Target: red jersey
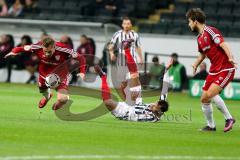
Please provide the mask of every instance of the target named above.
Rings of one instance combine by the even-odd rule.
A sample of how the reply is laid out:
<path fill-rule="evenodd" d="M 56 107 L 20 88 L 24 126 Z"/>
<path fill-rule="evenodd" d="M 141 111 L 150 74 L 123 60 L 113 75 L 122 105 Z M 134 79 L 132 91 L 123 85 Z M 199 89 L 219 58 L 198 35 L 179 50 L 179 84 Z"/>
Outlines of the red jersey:
<path fill-rule="evenodd" d="M 213 27 L 207 26 L 204 27 L 204 32 L 197 37 L 198 45 L 198 51 L 206 55 L 209 59 L 211 63 L 211 68 L 210 66 L 209 74 L 213 74 L 211 75 L 217 74 L 223 71 L 233 69 L 234 67 L 228 60 L 228 58 L 225 52 L 219 45 L 223 42 L 224 42 L 224 39 L 222 35 L 219 30 Z"/>
<path fill-rule="evenodd" d="M 17 47 L 12 50 L 13 53 L 26 52 L 31 52 L 35 53 L 38 57 L 40 61 L 39 62 L 39 72 L 40 76 L 45 77 L 49 74 L 53 72 L 55 69 L 68 60 L 72 58 L 77 58 L 80 64 L 80 71 L 81 73 L 85 73 L 85 61 L 84 57 L 80 55 L 76 52 L 71 49 L 70 49 L 64 44 L 60 42 L 56 42 L 55 45 L 55 51 L 51 57 L 49 57 L 45 56 L 45 55 L 42 48 L 41 42 L 36 43 L 38 44 L 27 45 L 23 47 Z M 62 71 L 65 70 L 66 67 L 63 65 Z"/>

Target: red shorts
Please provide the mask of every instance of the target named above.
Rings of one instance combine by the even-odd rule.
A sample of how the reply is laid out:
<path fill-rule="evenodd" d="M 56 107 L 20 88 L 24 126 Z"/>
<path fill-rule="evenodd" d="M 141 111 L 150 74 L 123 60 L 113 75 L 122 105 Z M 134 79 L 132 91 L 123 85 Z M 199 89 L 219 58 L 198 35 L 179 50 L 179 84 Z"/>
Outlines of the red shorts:
<path fill-rule="evenodd" d="M 231 69 L 233 70 L 229 70 L 221 72 L 215 75 L 210 75 L 210 74 L 208 75 L 202 88 L 205 91 L 207 91 L 211 85 L 212 83 L 216 84 L 222 88 L 223 90 L 228 84 L 228 83 L 232 81 L 234 77 L 235 71 L 235 69 Z"/>
<path fill-rule="evenodd" d="M 68 85 L 69 81 L 67 77 L 66 79 L 64 79 L 56 89 L 57 90 L 63 89 L 68 90 Z M 40 75 L 39 76 L 39 80 L 38 85 L 40 90 L 43 90 L 48 88 L 45 83 L 45 79 Z"/>

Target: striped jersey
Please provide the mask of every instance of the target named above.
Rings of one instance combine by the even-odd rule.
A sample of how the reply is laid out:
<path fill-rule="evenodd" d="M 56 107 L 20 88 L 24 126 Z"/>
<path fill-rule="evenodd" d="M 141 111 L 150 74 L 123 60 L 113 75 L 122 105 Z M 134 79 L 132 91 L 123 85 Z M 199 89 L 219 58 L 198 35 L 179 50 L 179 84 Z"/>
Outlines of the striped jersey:
<path fill-rule="evenodd" d="M 113 36 L 111 40 L 111 43 L 115 45 L 118 49 L 118 55 L 117 64 L 122 66 L 127 64 L 126 63 L 126 62 L 124 54 L 124 49 L 122 43 L 124 41 L 130 39 L 134 40 L 133 41 L 132 45 L 130 49 L 132 55 L 136 63 L 137 61 L 137 57 L 136 48 L 141 46 L 139 35 L 134 31 L 132 30 L 127 33 L 122 30 L 118 30 Z"/>
<path fill-rule="evenodd" d="M 144 122 L 155 122 L 159 121 L 160 117 L 156 116 L 150 109 L 150 104 L 138 103 L 140 104 L 136 104 L 133 106 L 129 106 L 128 110 L 125 115 L 124 115 L 121 117 L 117 117 L 118 119 L 123 120 L 133 121 Z"/>

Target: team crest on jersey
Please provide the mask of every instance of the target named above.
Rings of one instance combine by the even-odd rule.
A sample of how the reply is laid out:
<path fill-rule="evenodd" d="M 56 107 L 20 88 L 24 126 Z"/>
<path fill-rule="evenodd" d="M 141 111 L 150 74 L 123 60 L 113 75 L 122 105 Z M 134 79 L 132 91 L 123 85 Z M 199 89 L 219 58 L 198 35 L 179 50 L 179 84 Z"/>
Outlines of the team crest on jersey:
<path fill-rule="evenodd" d="M 205 35 L 204 40 L 206 43 L 207 41 L 207 37 Z"/>
<path fill-rule="evenodd" d="M 223 81 L 223 77 L 219 77 L 220 82 L 222 79 Z"/>
<path fill-rule="evenodd" d="M 56 55 L 55 58 L 58 62 L 60 59 L 60 55 Z"/>
<path fill-rule="evenodd" d="M 214 40 L 215 43 L 218 44 L 220 43 L 220 38 L 218 37 L 217 36 Z"/>
<path fill-rule="evenodd" d="M 25 47 L 24 45 L 24 50 L 27 51 L 28 51 L 32 48 L 31 47 L 30 45 L 26 45 Z"/>

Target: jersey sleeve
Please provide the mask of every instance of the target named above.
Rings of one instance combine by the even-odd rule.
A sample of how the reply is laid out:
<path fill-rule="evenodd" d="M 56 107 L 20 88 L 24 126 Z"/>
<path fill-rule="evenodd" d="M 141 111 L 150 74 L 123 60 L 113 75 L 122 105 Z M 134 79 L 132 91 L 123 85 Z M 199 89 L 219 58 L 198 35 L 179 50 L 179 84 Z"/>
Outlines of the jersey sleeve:
<path fill-rule="evenodd" d="M 213 27 L 210 33 L 211 37 L 213 42 L 218 46 L 223 42 L 224 42 L 224 39 L 221 33 L 218 29 L 214 28 Z"/>
<path fill-rule="evenodd" d="M 39 43 L 29 45 L 25 45 L 20 47 L 16 47 L 12 49 L 12 52 L 16 54 L 23 52 L 30 53 L 32 53 L 36 51 L 37 50 L 43 48 L 41 46 L 41 42 L 37 42 Z"/>
<path fill-rule="evenodd" d="M 141 45 L 140 38 L 138 34 L 136 32 L 136 42 L 135 43 L 136 47 L 140 47 Z"/>
<path fill-rule="evenodd" d="M 78 60 L 80 65 L 79 69 L 80 73 L 84 73 L 85 75 L 86 69 L 86 60 L 84 56 L 85 55 L 81 55 L 77 52 L 72 49 L 67 49 L 70 51 L 68 53 L 70 54 L 72 58 L 74 58 Z"/>
<path fill-rule="evenodd" d="M 203 53 L 203 51 L 198 42 L 198 51 L 201 53 Z"/>
<path fill-rule="evenodd" d="M 117 43 L 118 35 L 119 37 L 119 32 L 116 32 L 113 36 L 110 42 L 110 43 L 115 45 Z"/>

